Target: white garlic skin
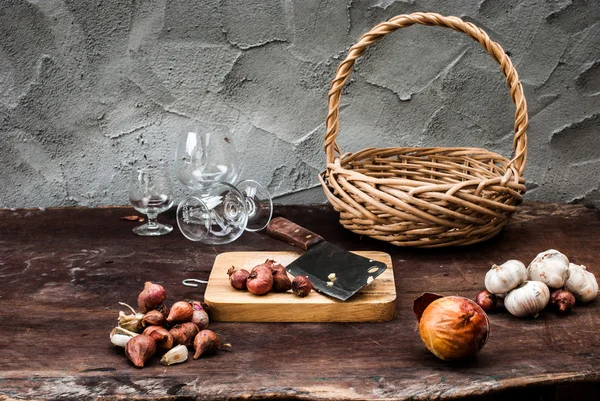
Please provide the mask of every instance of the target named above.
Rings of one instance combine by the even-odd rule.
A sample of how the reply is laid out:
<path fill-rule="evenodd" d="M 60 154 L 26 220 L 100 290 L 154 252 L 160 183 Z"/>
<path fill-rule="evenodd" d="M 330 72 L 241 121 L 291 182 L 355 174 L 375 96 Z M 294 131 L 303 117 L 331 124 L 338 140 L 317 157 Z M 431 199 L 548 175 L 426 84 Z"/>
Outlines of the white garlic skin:
<path fill-rule="evenodd" d="M 559 251 L 552 249 L 539 253 L 529 265 L 527 269 L 529 280 L 544 282 L 548 287 L 553 289 L 562 288 L 567 280 L 568 276 L 569 261 L 567 257 Z"/>
<path fill-rule="evenodd" d="M 572 293 L 578 301 L 584 303 L 592 301 L 598 295 L 598 285 L 595 275 L 588 271 L 584 265 L 577 265 L 570 262 L 568 271 L 569 275 L 565 285 L 566 289 Z"/>
<path fill-rule="evenodd" d="M 538 281 L 526 281 L 518 287 L 509 292 L 504 299 L 505 308 L 513 315 L 519 317 L 532 316 L 537 317 L 539 312 L 547 306 L 550 298 L 550 291 L 548 287 L 545 283 Z"/>
<path fill-rule="evenodd" d="M 505 294 L 512 290 L 520 284 L 527 280 L 527 270 L 524 264 L 517 260 L 509 260 L 498 266 L 494 264 L 490 270 L 486 274 L 484 284 L 485 282 L 485 287 L 490 293 L 498 295 Z"/>
<path fill-rule="evenodd" d="M 163 355 L 163 356 L 160 360 L 160 364 L 169 366 L 170 365 L 185 362 L 188 358 L 188 350 L 186 346 L 181 344 L 176 346 Z"/>

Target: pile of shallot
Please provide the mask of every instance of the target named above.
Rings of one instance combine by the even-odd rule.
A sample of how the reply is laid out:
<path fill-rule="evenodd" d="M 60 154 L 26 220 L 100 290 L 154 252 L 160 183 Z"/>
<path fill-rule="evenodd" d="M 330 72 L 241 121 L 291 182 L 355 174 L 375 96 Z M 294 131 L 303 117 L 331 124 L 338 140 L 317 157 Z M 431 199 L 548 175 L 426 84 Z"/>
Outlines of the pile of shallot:
<path fill-rule="evenodd" d="M 146 282 L 142 291 L 138 297 L 139 313 L 127 304 L 119 303 L 130 308 L 133 314 L 127 314 L 121 311 L 118 318 L 118 326 L 113 329 L 110 334 L 111 342 L 116 346 L 124 347 L 127 358 L 137 367 L 143 368 L 146 362 L 156 354 L 162 355 L 160 363 L 164 365 L 169 365 L 185 362 L 188 358 L 188 347 L 194 350 L 193 360 L 212 353 L 224 347 L 230 347 L 230 344 L 223 344 L 219 335 L 208 329 L 209 317 L 203 305 L 197 301 L 177 301 L 170 308 L 164 303 L 166 299 L 166 291 L 161 285 L 150 282 Z"/>
<path fill-rule="evenodd" d="M 273 260 L 267 259 L 265 262 L 254 267 L 249 271 L 245 269 L 238 269 L 232 266 L 227 272 L 232 287 L 238 290 L 246 290 L 255 295 L 263 295 L 269 292 L 275 292 L 282 293 L 290 290 L 299 297 L 306 297 L 314 286 L 307 276 L 296 276 L 292 281 L 288 276 L 285 267 Z"/>
<path fill-rule="evenodd" d="M 598 283 L 593 273 L 589 272 L 585 266 L 571 263 L 565 254 L 553 249 L 539 253 L 527 267 L 521 262 L 517 260 L 509 260 L 500 265 L 493 265 L 485 277 L 485 286 L 486 290 L 479 293 L 476 298 L 476 302 L 487 312 L 492 311 L 496 306 L 499 298 L 504 300 L 504 307 L 513 315 L 519 317 L 531 316 L 537 317 L 540 312 L 549 305 L 553 309 L 559 313 L 565 313 L 574 307 L 576 303 L 586 303 L 592 301 L 598 294 Z"/>

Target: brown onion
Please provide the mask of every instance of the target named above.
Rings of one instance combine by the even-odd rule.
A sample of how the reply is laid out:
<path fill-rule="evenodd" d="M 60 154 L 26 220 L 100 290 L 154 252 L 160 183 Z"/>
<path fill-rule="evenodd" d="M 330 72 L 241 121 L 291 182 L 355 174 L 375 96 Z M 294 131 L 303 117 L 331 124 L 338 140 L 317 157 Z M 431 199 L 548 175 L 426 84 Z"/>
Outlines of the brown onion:
<path fill-rule="evenodd" d="M 148 326 L 142 334 L 147 335 L 151 337 L 155 340 L 158 347 L 159 348 L 166 351 L 172 348 L 174 344 L 174 340 L 170 332 L 165 328 L 161 326 Z"/>
<path fill-rule="evenodd" d="M 241 290 L 247 290 L 246 283 L 247 279 L 250 274 L 251 273 L 244 269 L 237 269 L 233 266 L 226 272 L 229 276 L 231 286 L 236 289 Z"/>
<path fill-rule="evenodd" d="M 170 307 L 169 306 L 165 304 L 158 305 L 155 309 L 162 313 L 165 317 L 165 318 L 168 317 L 170 311 Z"/>
<path fill-rule="evenodd" d="M 419 328 L 420 336 L 427 349 L 440 359 L 449 361 L 463 359 L 474 356 L 487 342 L 490 330 L 490 322 L 484 310 L 473 301 L 467 298 L 456 296 L 449 296 L 433 300 L 425 309 L 419 321 Z"/>
<path fill-rule="evenodd" d="M 187 301 L 179 301 L 174 303 L 170 310 L 168 317 L 166 319 L 169 324 L 187 322 L 191 321 L 193 314 L 193 307 L 191 303 Z"/>
<path fill-rule="evenodd" d="M 157 310 L 152 310 L 143 315 L 141 322 L 143 327 L 146 327 L 154 325 L 159 326 L 166 326 L 166 319 L 164 315 L 161 311 Z"/>
<path fill-rule="evenodd" d="M 559 289 L 552 292 L 550 298 L 550 303 L 555 310 L 560 313 L 565 313 L 572 309 L 575 304 L 576 300 L 573 294 L 569 291 L 565 289 Z"/>
<path fill-rule="evenodd" d="M 222 344 L 221 341 L 220 336 L 214 332 L 210 330 L 204 330 L 199 332 L 196 336 L 194 340 L 194 345 L 195 353 L 192 359 L 197 359 L 204 355 L 213 353 L 225 346 L 230 347 L 230 344 Z"/>
<path fill-rule="evenodd" d="M 260 265 L 253 268 L 246 282 L 248 291 L 256 295 L 262 295 L 267 293 L 271 290 L 273 283 L 273 276 L 271 271 L 269 267 L 264 265 Z"/>
<path fill-rule="evenodd" d="M 484 290 L 477 294 L 475 301 L 485 312 L 490 312 L 496 308 L 497 302 L 497 297 L 493 294 L 486 290 Z"/>
<path fill-rule="evenodd" d="M 152 337 L 142 334 L 131 338 L 127 343 L 125 347 L 125 353 L 129 360 L 137 367 L 144 367 L 145 362 L 155 354 L 156 350 L 156 341 Z"/>
<path fill-rule="evenodd" d="M 157 307 L 163 303 L 166 298 L 166 291 L 161 285 L 152 283 L 148 281 L 144 283 L 144 288 L 138 296 L 138 305 L 143 314 Z"/>
<path fill-rule="evenodd" d="M 287 274 L 287 273 L 284 266 L 280 264 L 273 260 L 266 260 L 265 265 L 269 266 L 273 274 L 273 275 L 280 274 Z"/>
<path fill-rule="evenodd" d="M 273 275 L 273 279 L 272 292 L 286 292 L 292 288 L 292 283 L 290 279 L 284 269 L 284 273 L 278 272 Z"/>
<path fill-rule="evenodd" d="M 172 336 L 174 341 L 174 345 L 180 345 L 191 346 L 193 343 L 195 337 L 199 331 L 198 327 L 194 323 L 190 322 L 180 324 L 176 325 L 169 331 Z"/>
<path fill-rule="evenodd" d="M 307 276 L 295 276 L 291 284 L 291 288 L 294 294 L 300 297 L 306 297 L 313 288 L 313 284 Z"/>

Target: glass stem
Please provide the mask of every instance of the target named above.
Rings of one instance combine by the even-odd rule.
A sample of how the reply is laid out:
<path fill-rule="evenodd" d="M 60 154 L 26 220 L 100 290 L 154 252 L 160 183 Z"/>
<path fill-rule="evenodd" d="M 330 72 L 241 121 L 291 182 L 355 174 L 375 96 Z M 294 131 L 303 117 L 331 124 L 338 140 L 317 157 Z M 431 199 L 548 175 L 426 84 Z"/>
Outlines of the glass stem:
<path fill-rule="evenodd" d="M 158 214 L 156 213 L 149 213 L 151 212 L 147 213 L 148 221 L 147 223 L 148 229 L 153 230 L 155 230 L 159 228 L 159 223 L 158 225 L 157 218 Z"/>

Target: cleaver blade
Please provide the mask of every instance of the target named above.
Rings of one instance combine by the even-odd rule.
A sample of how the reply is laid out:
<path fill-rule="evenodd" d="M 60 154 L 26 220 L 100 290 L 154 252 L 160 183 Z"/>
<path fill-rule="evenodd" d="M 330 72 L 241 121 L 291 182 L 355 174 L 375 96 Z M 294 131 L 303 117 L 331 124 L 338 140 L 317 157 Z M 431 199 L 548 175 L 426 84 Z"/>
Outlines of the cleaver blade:
<path fill-rule="evenodd" d="M 270 236 L 289 243 L 307 251 L 285 268 L 293 276 L 303 275 L 308 277 L 317 291 L 343 301 L 348 299 L 386 270 L 387 264 L 357 255 L 324 240 L 324 238 L 282 217 L 275 217 L 268 225 L 266 231 Z"/>

